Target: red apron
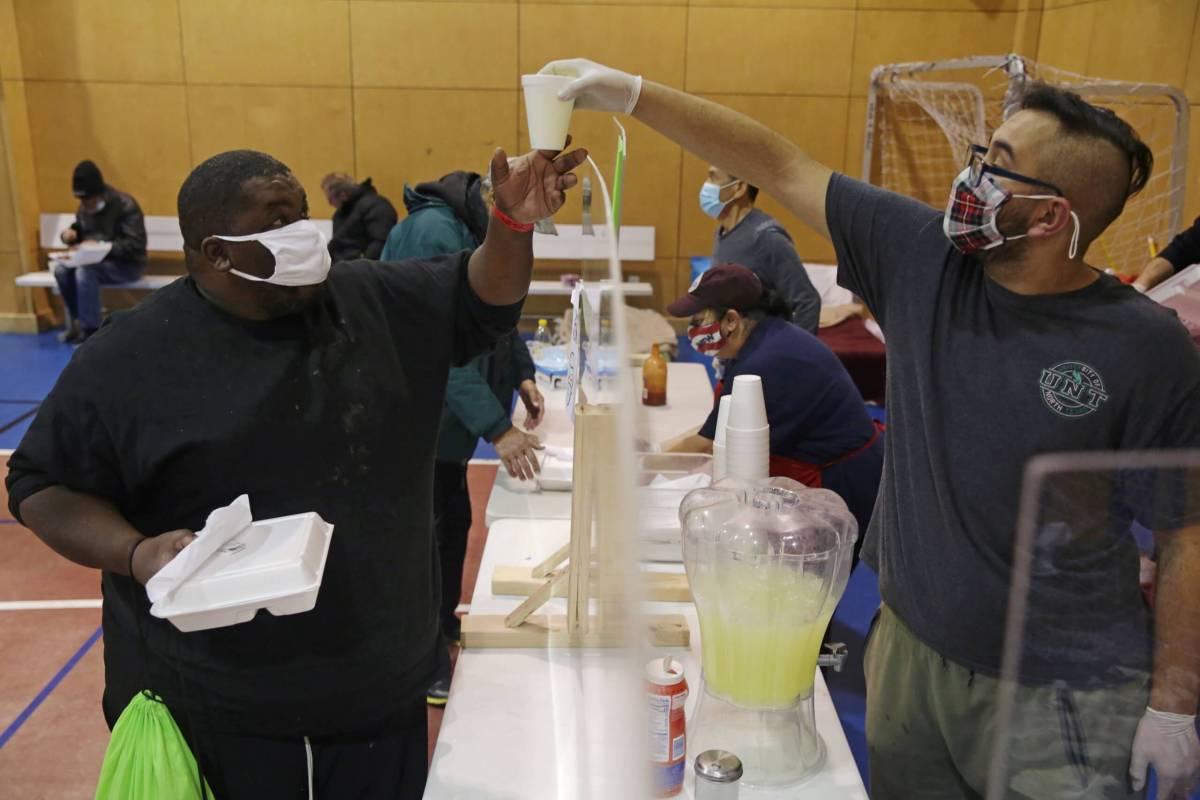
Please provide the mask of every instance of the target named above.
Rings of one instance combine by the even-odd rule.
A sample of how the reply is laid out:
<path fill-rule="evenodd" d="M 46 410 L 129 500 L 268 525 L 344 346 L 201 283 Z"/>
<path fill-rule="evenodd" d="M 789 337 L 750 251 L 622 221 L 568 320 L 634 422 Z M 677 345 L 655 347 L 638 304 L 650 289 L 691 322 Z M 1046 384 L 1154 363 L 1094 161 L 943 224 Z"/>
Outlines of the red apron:
<path fill-rule="evenodd" d="M 769 473 L 771 477 L 788 477 L 812 488 L 821 488 L 823 470 L 847 461 L 872 447 L 885 427 L 879 422 L 873 420 L 875 430 L 869 440 L 860 447 L 824 464 L 815 464 L 781 456 L 771 455 L 769 463 Z"/>
<path fill-rule="evenodd" d="M 851 459 L 873 446 L 886 426 L 876 420 L 872 420 L 874 425 L 874 432 L 868 441 L 860 447 L 824 464 L 815 464 L 781 456 L 769 455 L 769 476 L 774 477 L 788 477 L 812 488 L 821 488 L 823 470 Z M 718 404 L 723 393 L 724 381 L 718 380 L 714 393 L 714 400 Z"/>

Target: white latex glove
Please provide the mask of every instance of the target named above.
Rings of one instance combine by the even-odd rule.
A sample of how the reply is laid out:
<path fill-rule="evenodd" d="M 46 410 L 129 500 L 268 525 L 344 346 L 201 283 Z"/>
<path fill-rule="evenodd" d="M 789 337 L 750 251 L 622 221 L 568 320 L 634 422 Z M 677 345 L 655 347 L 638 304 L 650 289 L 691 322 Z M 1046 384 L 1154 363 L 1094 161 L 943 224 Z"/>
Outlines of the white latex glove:
<path fill-rule="evenodd" d="M 640 96 L 642 85 L 642 77 L 628 74 L 585 59 L 555 60 L 545 65 L 538 73 L 572 77 L 576 78 L 558 94 L 561 100 L 574 100 L 576 108 L 617 113 L 632 114 Z"/>
<path fill-rule="evenodd" d="M 1133 789 L 1140 792 L 1145 786 L 1148 766 L 1153 765 L 1157 776 L 1157 800 L 1185 800 L 1200 775 L 1200 742 L 1195 729 L 1196 717 L 1157 711 L 1148 707 L 1138 725 L 1133 742 L 1129 772 Z"/>

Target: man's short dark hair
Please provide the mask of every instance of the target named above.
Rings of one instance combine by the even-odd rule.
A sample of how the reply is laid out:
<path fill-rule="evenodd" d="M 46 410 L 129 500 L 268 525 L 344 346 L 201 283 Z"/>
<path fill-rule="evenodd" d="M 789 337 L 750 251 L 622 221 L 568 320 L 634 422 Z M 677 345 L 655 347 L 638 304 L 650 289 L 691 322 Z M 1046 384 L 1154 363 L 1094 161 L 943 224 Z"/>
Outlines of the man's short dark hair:
<path fill-rule="evenodd" d="M 1035 81 L 1028 86 L 1022 98 L 1021 109 L 1043 112 L 1054 116 L 1068 137 L 1075 139 L 1089 139 L 1108 143 L 1127 159 L 1129 166 L 1129 177 L 1123 192 L 1105 205 L 1101 230 L 1119 216 L 1127 199 L 1142 190 L 1150 178 L 1154 160 L 1153 154 L 1130 125 L 1110 109 L 1092 105 L 1075 92 Z"/>
<path fill-rule="evenodd" d="M 759 192 L 759 188 L 747 182 L 747 196 L 751 203 L 755 203 Z M 734 181 L 739 181 L 743 180 L 731 173 L 728 173 L 730 179 Z"/>
<path fill-rule="evenodd" d="M 235 217 L 246 208 L 246 197 L 242 188 L 246 181 L 258 177 L 267 178 L 290 174 L 289 167 L 268 154 L 252 150 L 232 150 L 213 156 L 198 165 L 183 182 L 177 198 L 177 209 L 180 227 L 186 249 L 198 252 L 201 242 L 208 236 L 228 233 Z"/>

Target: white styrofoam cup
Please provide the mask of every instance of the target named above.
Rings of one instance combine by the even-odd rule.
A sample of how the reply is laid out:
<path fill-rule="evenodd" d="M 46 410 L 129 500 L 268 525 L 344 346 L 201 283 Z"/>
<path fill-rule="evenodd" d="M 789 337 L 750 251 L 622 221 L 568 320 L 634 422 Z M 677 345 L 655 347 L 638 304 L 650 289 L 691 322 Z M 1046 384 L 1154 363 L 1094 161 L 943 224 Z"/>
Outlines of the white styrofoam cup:
<path fill-rule="evenodd" d="M 750 429 L 758 429 L 766 427 L 768 422 L 761 379 L 758 375 L 738 375 L 734 380 L 730 406 L 727 422 L 727 428 Z"/>
<path fill-rule="evenodd" d="M 534 149 L 558 151 L 565 147 L 575 101 L 563 101 L 558 98 L 558 93 L 574 79 L 566 76 L 533 74 L 521 76 L 531 145 Z"/>

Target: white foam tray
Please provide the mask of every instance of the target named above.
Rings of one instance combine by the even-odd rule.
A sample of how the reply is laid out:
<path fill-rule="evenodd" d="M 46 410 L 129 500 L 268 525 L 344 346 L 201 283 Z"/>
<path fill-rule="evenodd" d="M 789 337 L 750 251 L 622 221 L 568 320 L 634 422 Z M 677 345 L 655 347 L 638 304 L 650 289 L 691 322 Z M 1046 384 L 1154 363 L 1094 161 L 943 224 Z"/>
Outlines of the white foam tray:
<path fill-rule="evenodd" d="M 333 530 L 318 514 L 312 512 L 255 522 L 222 546 L 166 598 L 150 607 L 154 616 L 167 619 L 181 631 L 188 632 L 228 626 L 249 621 L 263 608 L 278 616 L 310 611 L 316 603 Z"/>

